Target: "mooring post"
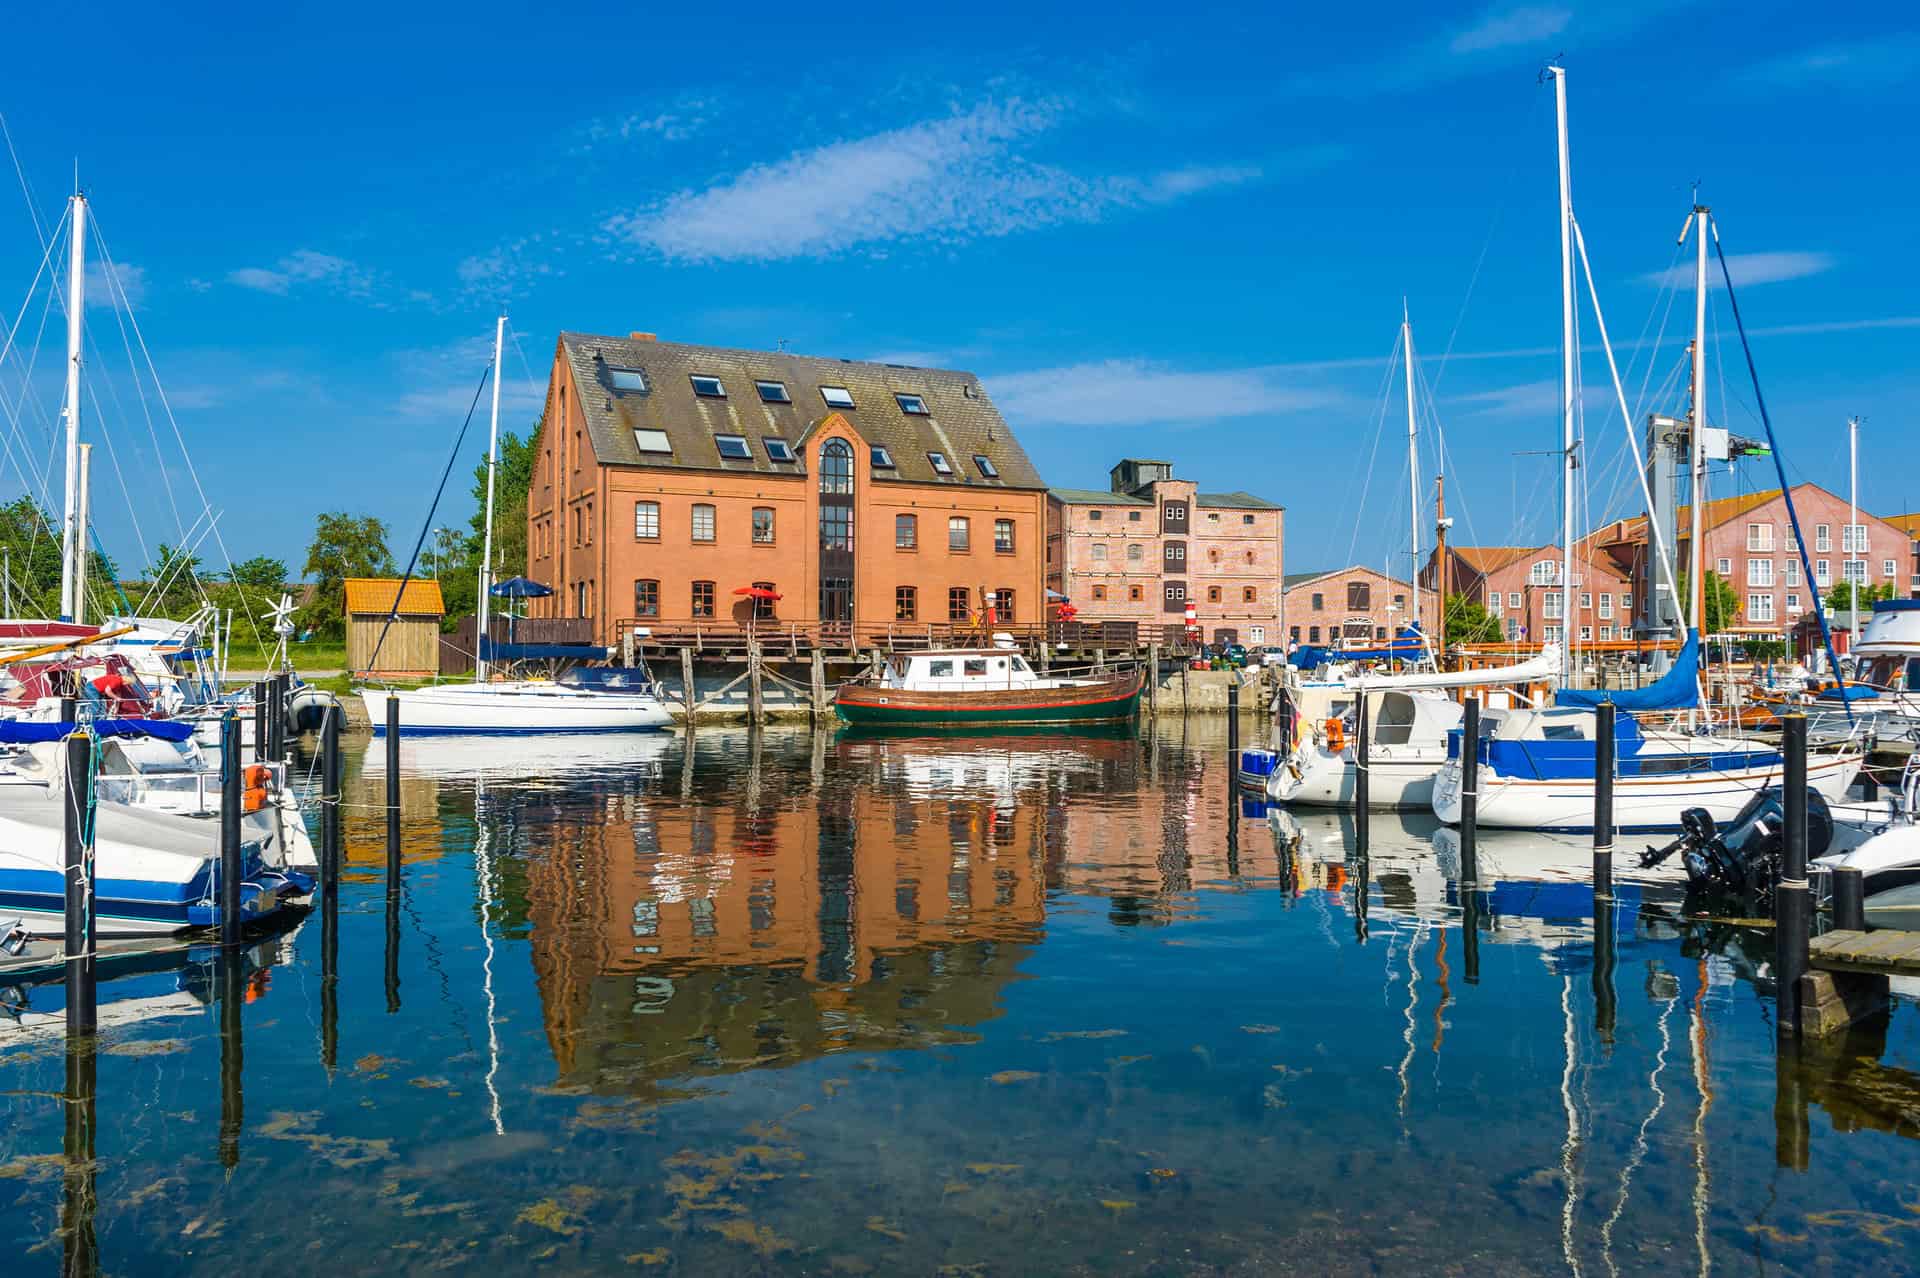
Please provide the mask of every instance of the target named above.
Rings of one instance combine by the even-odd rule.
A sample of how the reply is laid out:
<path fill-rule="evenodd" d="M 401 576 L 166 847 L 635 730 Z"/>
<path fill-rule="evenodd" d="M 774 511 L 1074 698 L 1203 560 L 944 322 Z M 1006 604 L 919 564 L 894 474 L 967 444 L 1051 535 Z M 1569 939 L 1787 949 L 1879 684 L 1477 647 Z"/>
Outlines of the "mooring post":
<path fill-rule="evenodd" d="M 1095 649 L 1095 660 L 1094 669 L 1095 673 L 1104 673 L 1106 668 L 1106 651 L 1105 647 L 1100 647 Z"/>
<path fill-rule="evenodd" d="M 219 1161 L 230 1172 L 239 1162 L 240 1136 L 244 1126 L 243 1081 L 243 1013 L 245 984 L 244 951 L 239 945 L 225 946 L 216 959 L 219 995 L 221 1115 L 218 1136 Z"/>
<path fill-rule="evenodd" d="M 285 693 L 283 676 L 276 674 L 267 680 L 268 702 L 266 713 L 266 744 L 263 757 L 270 763 L 279 763 L 284 757 Z"/>
<path fill-rule="evenodd" d="M 1863 763 L 1859 778 L 1862 800 L 1868 803 L 1877 802 L 1879 795 L 1879 788 L 1878 781 L 1871 769 Z"/>
<path fill-rule="evenodd" d="M 241 940 L 241 886 L 243 875 L 242 845 L 243 769 L 240 721 L 232 709 L 228 709 L 221 719 L 221 784 L 219 892 L 221 945 L 229 949 L 236 947 Z"/>
<path fill-rule="evenodd" d="M 1181 676 L 1181 711 L 1183 718 L 1192 713 L 1192 706 L 1190 694 L 1190 685 L 1191 659 L 1182 658 L 1180 666 Z"/>
<path fill-rule="evenodd" d="M 748 658 L 749 708 L 750 723 L 756 726 L 764 724 L 764 696 L 762 666 L 762 651 L 757 641 L 749 640 Z"/>
<path fill-rule="evenodd" d="M 1784 809 L 1783 854 L 1779 881 L 1775 890 L 1775 954 L 1774 971 L 1777 994 L 1776 1025 L 1780 1036 L 1799 1034 L 1799 998 L 1801 978 L 1808 968 L 1810 905 L 1807 877 L 1807 800 L 1806 767 L 1807 723 L 1805 715 L 1797 712 L 1782 716 Z"/>
<path fill-rule="evenodd" d="M 1358 848 L 1364 855 L 1369 842 L 1370 781 L 1370 719 L 1367 693 L 1363 690 L 1356 695 L 1356 730 L 1354 743 L 1355 765 L 1355 817 Z"/>
<path fill-rule="evenodd" d="M 398 892 L 401 860 L 401 809 L 400 756 L 401 721 L 399 697 L 389 693 L 386 703 L 385 755 L 386 759 L 386 855 L 387 890 L 390 897 Z"/>
<path fill-rule="evenodd" d="M 319 851 L 321 885 L 324 894 L 330 898 L 337 889 L 340 849 L 341 748 L 340 743 L 341 709 L 336 703 L 324 706 L 320 737 L 321 763 L 321 847 Z"/>
<path fill-rule="evenodd" d="M 269 742 L 267 726 L 267 704 L 269 696 L 269 682 L 261 679 L 253 684 L 254 755 L 256 762 L 266 762 L 269 757 Z"/>
<path fill-rule="evenodd" d="M 1463 720 L 1460 761 L 1461 809 L 1461 860 L 1460 879 L 1463 890 L 1477 885 L 1477 832 L 1478 750 L 1481 705 L 1478 698 L 1470 696 L 1463 699 Z"/>
<path fill-rule="evenodd" d="M 1149 643 L 1148 656 L 1148 671 L 1147 690 L 1148 712 L 1150 718 L 1157 719 L 1158 690 L 1160 673 L 1160 644 L 1155 641 Z"/>
<path fill-rule="evenodd" d="M 1866 931 L 1867 925 L 1864 909 L 1864 871 L 1858 867 L 1842 867 L 1832 871 L 1833 920 L 1837 930 Z"/>
<path fill-rule="evenodd" d="M 1466 863 L 1463 858 L 1463 881 L 1461 887 L 1461 931 L 1464 977 L 1469 985 L 1478 985 L 1480 978 L 1480 943 L 1478 923 L 1480 911 L 1480 901 L 1477 889 L 1464 881 Z"/>
<path fill-rule="evenodd" d="M 1615 752 L 1615 710 L 1611 699 L 1602 700 L 1596 711 L 1595 767 L 1595 801 L 1592 860 L 1594 897 L 1596 902 L 1613 899 L 1613 872 Z"/>
<path fill-rule="evenodd" d="M 1230 799 L 1237 802 L 1240 761 L 1239 716 L 1240 687 L 1237 672 L 1230 672 L 1227 689 L 1227 716 L 1228 766 Z"/>
<path fill-rule="evenodd" d="M 94 1034 L 97 1022 L 95 886 L 92 827 L 93 809 L 91 737 L 76 730 L 65 738 L 64 865 L 65 874 L 64 931 L 67 1036 L 70 1044 Z"/>
<path fill-rule="evenodd" d="M 66 1047 L 66 1079 L 63 1145 L 63 1197 L 59 1230 L 63 1240 L 63 1276 L 95 1275 L 100 1271 L 95 1223 L 96 1206 L 97 1048 L 96 1038 L 90 1033 L 69 1038 Z"/>
<path fill-rule="evenodd" d="M 683 646 L 680 651 L 680 660 L 682 684 L 682 696 L 686 714 L 686 723 L 689 728 L 693 727 L 696 699 L 694 688 L 693 655 L 692 648 Z"/>
<path fill-rule="evenodd" d="M 811 648 L 811 671 L 810 688 L 812 717 L 817 724 L 828 714 L 825 684 L 824 655 L 818 646 Z"/>
<path fill-rule="evenodd" d="M 77 712 L 78 704 L 77 699 L 70 697 L 61 697 L 59 701 L 59 722 L 66 724 L 72 724 L 77 722 Z"/>
<path fill-rule="evenodd" d="M 1616 951 L 1616 902 L 1611 895 L 1600 897 L 1596 891 L 1593 914 L 1594 959 L 1591 979 L 1595 1002 L 1595 1027 L 1603 1043 L 1611 1044 L 1614 1036 L 1617 1006 L 1617 993 L 1615 983 Z"/>

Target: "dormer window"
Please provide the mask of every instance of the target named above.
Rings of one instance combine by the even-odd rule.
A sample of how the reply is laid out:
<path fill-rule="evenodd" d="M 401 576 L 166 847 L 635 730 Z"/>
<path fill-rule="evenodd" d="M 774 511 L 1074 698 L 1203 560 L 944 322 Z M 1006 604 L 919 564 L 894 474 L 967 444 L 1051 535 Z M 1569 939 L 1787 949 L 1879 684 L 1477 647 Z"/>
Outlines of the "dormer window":
<path fill-rule="evenodd" d="M 695 394 L 700 397 L 711 398 L 726 398 L 726 392 L 720 378 L 712 375 L 690 375 L 690 381 Z"/>
<path fill-rule="evenodd" d="M 775 404 L 791 404 L 791 397 L 784 384 L 778 381 L 756 381 L 755 386 L 761 400 L 766 403 Z"/>
<path fill-rule="evenodd" d="M 644 453 L 672 454 L 672 445 L 666 433 L 656 429 L 635 429 L 634 434 L 637 448 Z"/>
<path fill-rule="evenodd" d="M 791 463 L 795 461 L 795 455 L 789 443 L 784 438 L 776 437 L 764 437 L 763 442 L 769 460 L 778 463 Z"/>
<path fill-rule="evenodd" d="M 850 391 L 843 387 L 822 385 L 820 389 L 821 396 L 826 405 L 832 408 L 850 410 L 855 408 L 855 403 Z"/>
<path fill-rule="evenodd" d="M 989 479 L 999 478 L 998 472 L 992 461 L 984 455 L 975 454 L 973 459 L 978 470 L 982 477 Z"/>
<path fill-rule="evenodd" d="M 895 398 L 902 412 L 911 415 L 930 415 L 922 396 L 900 393 L 896 393 Z"/>
<path fill-rule="evenodd" d="M 896 464 L 891 454 L 885 446 L 876 444 L 870 447 L 870 459 L 872 467 L 879 469 L 896 469 Z"/>
<path fill-rule="evenodd" d="M 642 369 L 609 366 L 607 370 L 611 386 L 615 391 L 632 392 L 644 392 L 649 390 L 645 375 Z"/>
<path fill-rule="evenodd" d="M 929 452 L 927 456 L 930 463 L 937 474 L 949 477 L 954 474 L 953 468 L 943 453 L 937 452 Z"/>
<path fill-rule="evenodd" d="M 714 441 L 720 457 L 724 459 L 749 460 L 753 457 L 746 437 L 731 434 L 715 434 Z"/>

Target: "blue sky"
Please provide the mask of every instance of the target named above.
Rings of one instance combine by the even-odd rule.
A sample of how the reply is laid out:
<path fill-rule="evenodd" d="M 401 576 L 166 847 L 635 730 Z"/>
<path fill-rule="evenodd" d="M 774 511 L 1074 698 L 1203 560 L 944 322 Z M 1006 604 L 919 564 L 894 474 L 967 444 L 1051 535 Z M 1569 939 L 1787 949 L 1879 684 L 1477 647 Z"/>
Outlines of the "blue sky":
<path fill-rule="evenodd" d="M 507 304 L 519 345 L 506 359 L 508 424 L 523 429 L 536 411 L 560 328 L 964 367 L 978 372 L 1051 483 L 1097 487 L 1120 455 L 1167 456 L 1206 489 L 1246 488 L 1289 506 L 1289 569 L 1392 562 L 1407 533 L 1404 409 L 1387 365 L 1405 297 L 1426 385 L 1421 416 L 1444 432 L 1456 538 L 1544 542 L 1559 520 L 1545 450 L 1556 444 L 1559 311 L 1552 96 L 1535 74 L 1557 52 L 1569 66 L 1575 200 L 1634 409 L 1671 409 L 1691 299 L 1661 288 L 1696 179 L 1715 210 L 1793 474 L 1845 489 L 1845 417 L 1866 416 L 1861 504 L 1883 512 L 1920 509 L 1913 404 L 1920 373 L 1912 126 L 1920 84 L 1920 31 L 1890 6 L 1561 4 L 1182 9 L 975 5 L 956 15 L 898 9 L 614 6 L 235 6 L 192 25 L 150 6 L 30 7 L 9 12 L 0 105 L 42 218 L 58 218 L 74 159 L 233 557 L 267 551 L 299 564 L 317 510 L 371 511 L 410 542 L 482 366 L 495 307 Z M 136 393 L 111 308 L 89 306 L 103 425 L 136 499 L 96 482 L 98 525 L 123 564 L 193 520 L 199 502 L 170 445 L 170 502 Z M 1583 358 L 1591 519 L 1632 508 L 1621 428 L 1597 350 Z M 45 296 L 28 297 L 41 247 L 12 174 L 0 172 L 0 314 L 30 348 Z M 1710 411 L 1742 432 L 1760 429 L 1723 300 L 1715 304 Z M 43 456 L 58 401 L 58 318 L 25 389 L 16 443 Z M 0 391 L 22 395 L 20 361 L 8 356 Z M 1771 486 L 1751 465 L 1720 491 Z M 469 515 L 463 481 L 438 522 Z"/>

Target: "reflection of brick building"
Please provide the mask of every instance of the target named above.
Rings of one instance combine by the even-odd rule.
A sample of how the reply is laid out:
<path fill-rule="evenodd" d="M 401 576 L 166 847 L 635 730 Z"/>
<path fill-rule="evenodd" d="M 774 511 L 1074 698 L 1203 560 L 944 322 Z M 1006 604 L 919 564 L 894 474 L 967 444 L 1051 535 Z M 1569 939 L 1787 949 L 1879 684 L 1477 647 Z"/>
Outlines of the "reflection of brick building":
<path fill-rule="evenodd" d="M 1126 458 L 1111 469 L 1109 491 L 1054 488 L 1048 492 L 1046 584 L 1069 598 L 1083 621 L 1129 620 L 1151 625 L 1179 624 L 1190 601 L 1207 640 L 1232 638 L 1251 645 L 1279 641 L 1284 508 L 1246 493 L 1199 493 L 1194 482 L 1174 479 L 1170 462 Z"/>
<path fill-rule="evenodd" d="M 1287 639 L 1308 644 L 1332 644 L 1341 641 L 1381 641 L 1403 630 L 1412 621 L 1411 586 L 1360 564 L 1342 570 L 1290 574 L 1285 578 Z M 1433 614 L 1428 601 L 1423 600 L 1422 611 L 1429 620 Z"/>

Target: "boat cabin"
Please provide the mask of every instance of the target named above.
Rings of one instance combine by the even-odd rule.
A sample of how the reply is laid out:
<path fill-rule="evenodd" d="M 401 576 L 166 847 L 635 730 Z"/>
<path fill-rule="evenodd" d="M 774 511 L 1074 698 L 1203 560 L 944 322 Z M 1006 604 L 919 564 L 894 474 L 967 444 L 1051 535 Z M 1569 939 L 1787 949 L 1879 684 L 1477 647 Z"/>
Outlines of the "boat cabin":
<path fill-rule="evenodd" d="M 1046 685 L 1018 651 L 1000 648 L 943 650 L 896 654 L 886 663 L 879 686 L 924 691 L 990 691 Z"/>

